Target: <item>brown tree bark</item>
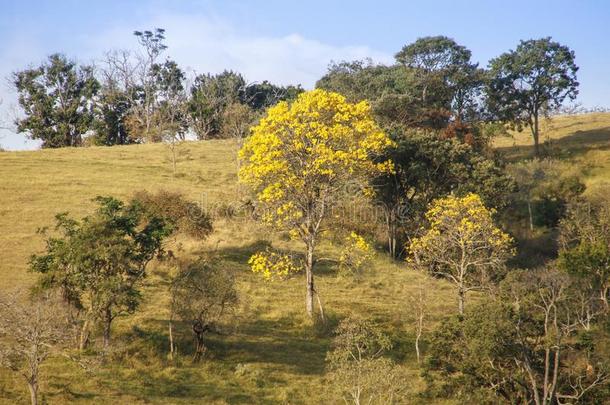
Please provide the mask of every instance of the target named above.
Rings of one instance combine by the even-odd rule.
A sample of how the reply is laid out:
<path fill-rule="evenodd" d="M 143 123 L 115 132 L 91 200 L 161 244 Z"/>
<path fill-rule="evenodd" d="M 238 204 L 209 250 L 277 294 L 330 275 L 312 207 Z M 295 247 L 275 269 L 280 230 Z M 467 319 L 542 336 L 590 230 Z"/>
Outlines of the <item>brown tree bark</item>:
<path fill-rule="evenodd" d="M 196 347 L 194 356 L 193 357 L 193 362 L 199 362 L 204 356 L 207 349 L 206 348 L 204 342 L 204 335 L 207 330 L 209 330 L 209 325 L 204 325 L 201 321 L 197 320 L 193 323 L 192 329 L 194 333 L 195 339 L 195 343 Z"/>
<path fill-rule="evenodd" d="M 309 317 L 313 317 L 314 311 L 314 296 L 315 292 L 313 271 L 314 263 L 313 257 L 314 253 L 314 245 L 313 241 L 308 241 L 307 244 L 306 261 L 305 265 L 306 275 L 306 310 Z"/>
<path fill-rule="evenodd" d="M 104 349 L 107 349 L 110 345 L 111 329 L 112 317 L 112 313 L 111 311 L 108 307 L 105 311 L 104 318 L 103 339 L 103 345 Z"/>
<path fill-rule="evenodd" d="M 462 315 L 464 314 L 465 298 L 465 290 L 462 286 L 458 286 L 458 304 L 459 314 Z"/>
<path fill-rule="evenodd" d="M 37 405 L 38 403 L 38 384 L 35 378 L 34 378 L 29 381 L 28 382 L 28 388 L 30 393 L 31 405 Z"/>

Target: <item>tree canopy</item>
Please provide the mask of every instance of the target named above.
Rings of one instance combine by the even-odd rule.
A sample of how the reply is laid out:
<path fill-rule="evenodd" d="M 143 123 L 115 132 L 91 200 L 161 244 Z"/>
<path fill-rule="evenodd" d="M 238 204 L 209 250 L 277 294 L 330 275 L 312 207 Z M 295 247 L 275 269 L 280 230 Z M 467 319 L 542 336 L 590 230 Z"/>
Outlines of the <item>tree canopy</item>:
<path fill-rule="evenodd" d="M 21 132 L 27 132 L 32 139 L 41 140 L 43 148 L 71 146 L 80 146 L 84 135 L 90 130 L 94 120 L 93 107 L 93 99 L 99 88 L 99 84 L 93 74 L 93 68 L 89 66 L 79 66 L 60 54 L 54 54 L 49 57 L 47 62 L 38 67 L 17 72 L 13 74 L 13 83 L 19 95 L 19 104 L 25 112 L 25 118 L 16 120 L 17 130 Z"/>

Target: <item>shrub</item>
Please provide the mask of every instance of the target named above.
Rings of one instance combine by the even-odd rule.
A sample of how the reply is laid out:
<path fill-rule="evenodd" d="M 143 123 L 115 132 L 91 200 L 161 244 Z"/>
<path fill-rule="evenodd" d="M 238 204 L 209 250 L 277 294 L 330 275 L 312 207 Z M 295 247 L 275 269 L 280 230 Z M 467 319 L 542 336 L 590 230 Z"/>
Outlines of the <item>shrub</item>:
<path fill-rule="evenodd" d="M 148 212 L 156 216 L 163 217 L 175 227 L 174 231 L 183 233 L 195 238 L 204 239 L 208 237 L 213 230 L 211 217 L 203 208 L 196 203 L 186 200 L 184 196 L 179 193 L 162 190 L 154 194 L 147 191 L 140 191 L 134 194 L 134 200 L 139 202 Z"/>

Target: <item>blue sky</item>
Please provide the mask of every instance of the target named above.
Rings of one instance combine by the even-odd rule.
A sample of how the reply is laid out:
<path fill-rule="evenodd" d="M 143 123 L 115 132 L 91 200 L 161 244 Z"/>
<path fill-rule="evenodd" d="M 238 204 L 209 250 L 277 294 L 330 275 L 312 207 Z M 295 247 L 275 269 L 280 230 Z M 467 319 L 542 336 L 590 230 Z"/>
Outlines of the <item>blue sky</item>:
<path fill-rule="evenodd" d="M 587 107 L 610 106 L 610 3 L 601 0 L 563 1 L 479 1 L 383 1 L 292 1 L 288 0 L 246 1 L 227 0 L 207 1 L 110 1 L 59 1 L 0 0 L 0 117 L 0 122 L 11 121 L 18 112 L 14 93 L 5 79 L 11 72 L 41 62 L 49 53 L 62 52 L 81 62 L 94 62 L 110 49 L 135 48 L 132 30 L 159 27 L 167 28 L 168 54 L 191 72 L 216 72 L 228 68 L 243 72 L 249 81 L 270 80 L 281 84 L 300 83 L 310 89 L 331 60 L 351 60 L 369 57 L 379 62 L 391 63 L 394 54 L 405 44 L 425 35 L 447 35 L 472 50 L 474 59 L 485 66 L 489 59 L 515 47 L 519 40 L 550 36 L 576 51 L 581 87 L 578 101 Z M 24 136 L 1 131 L 0 145 L 9 149 L 36 148 L 36 142 L 25 141 Z"/>

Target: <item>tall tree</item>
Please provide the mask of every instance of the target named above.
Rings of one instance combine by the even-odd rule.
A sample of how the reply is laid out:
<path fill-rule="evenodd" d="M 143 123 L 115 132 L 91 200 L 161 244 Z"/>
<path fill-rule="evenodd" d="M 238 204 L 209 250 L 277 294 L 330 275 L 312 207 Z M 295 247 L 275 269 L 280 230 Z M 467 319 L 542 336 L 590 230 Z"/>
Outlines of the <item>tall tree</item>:
<path fill-rule="evenodd" d="M 159 91 L 159 79 L 157 75 L 159 68 L 159 59 L 167 47 L 164 42 L 165 40 L 165 30 L 161 28 L 155 28 L 154 30 L 134 31 L 134 34 L 137 38 L 144 52 L 137 56 L 137 68 L 135 71 L 135 93 L 134 102 L 131 110 L 130 121 L 131 132 L 137 135 L 140 141 L 148 142 L 158 140 L 158 135 L 155 129 L 155 117 L 158 111 Z"/>
<path fill-rule="evenodd" d="M 365 179 L 373 173 L 391 170 L 391 162 L 373 162 L 374 157 L 384 151 L 392 142 L 373 120 L 367 103 L 350 104 L 341 95 L 319 89 L 301 94 L 292 104 L 282 102 L 268 110 L 267 116 L 253 129 L 240 152 L 242 162 L 240 180 L 252 187 L 263 211 L 262 220 L 278 229 L 288 230 L 305 245 L 306 309 L 309 316 L 313 316 L 315 290 L 314 279 L 315 249 L 325 222 L 333 206 L 343 193 L 346 184 L 360 177 Z"/>
<path fill-rule="evenodd" d="M 278 86 L 266 80 L 260 83 L 253 83 L 248 85 L 245 90 L 243 101 L 255 110 L 259 111 L 264 110 L 276 104 L 280 101 L 293 101 L 298 95 L 304 91 L 300 85 L 296 86 Z"/>
<path fill-rule="evenodd" d="M 105 145 L 126 144 L 136 142 L 138 134 L 131 134 L 128 119 L 137 101 L 139 94 L 136 88 L 138 65 L 134 58 L 132 52 L 124 50 L 107 52 L 98 69 L 101 85 L 99 100 L 96 104 L 96 114 L 94 143 L 98 145 Z"/>
<path fill-rule="evenodd" d="M 561 106 L 566 99 L 574 100 L 578 93 L 577 68 L 574 51 L 548 37 L 542 39 L 522 41 L 515 50 L 509 51 L 490 61 L 490 79 L 487 89 L 487 103 L 491 113 L 498 119 L 512 123 L 520 130 L 524 124 L 530 129 L 534 142 L 536 157 L 540 154 L 539 142 L 540 136 L 539 121 L 541 115 L 549 113 Z"/>
<path fill-rule="evenodd" d="M 424 214 L 430 202 L 451 193 L 461 195 L 472 192 L 479 195 L 488 207 L 502 208 L 506 203 L 514 186 L 511 178 L 505 173 L 502 163 L 484 156 L 471 146 L 456 139 L 444 139 L 433 133 L 396 128 L 390 133 L 395 145 L 386 151 L 384 157 L 393 161 L 395 170 L 391 173 L 385 173 L 372 179 L 372 184 L 376 191 L 375 200 L 383 211 L 388 241 L 388 251 L 393 258 L 400 256 L 400 248 L 407 239 L 411 238 L 424 221 Z"/>
<path fill-rule="evenodd" d="M 354 61 L 352 62 L 343 62 L 331 65 L 327 73 L 316 83 L 316 87 L 342 94 L 351 102 L 368 101 L 371 105 L 373 113 L 383 126 L 391 126 L 398 123 L 410 127 L 441 128 L 446 125 L 446 117 L 441 118 L 429 113 L 430 105 L 443 106 L 435 109 L 448 109 L 448 101 L 437 99 L 438 92 L 432 92 L 424 104 L 421 100 L 420 80 L 415 74 L 414 69 L 399 65 L 390 66 L 376 65 L 369 61 Z"/>
<path fill-rule="evenodd" d="M 475 115 L 477 106 L 477 98 L 483 83 L 483 75 L 477 64 L 471 62 L 471 51 L 465 47 L 456 43 L 453 39 L 443 36 L 432 36 L 417 39 L 414 43 L 404 46 L 395 56 L 397 62 L 414 70 L 421 81 L 421 100 L 427 105 L 430 92 L 440 93 L 440 98 L 447 101 L 455 116 L 462 121 Z"/>
<path fill-rule="evenodd" d="M 100 85 L 93 75 L 93 68 L 89 66 L 79 66 L 60 54 L 54 54 L 49 57 L 48 61 L 37 68 L 27 69 L 13 74 L 13 83 L 19 95 L 18 101 L 25 114 L 24 119 L 17 119 L 16 123 L 18 132 L 27 132 L 30 138 L 42 140 L 42 148 L 51 148 L 81 145 L 83 136 L 91 127 L 94 117 L 93 110 L 94 98 L 98 91 Z"/>

